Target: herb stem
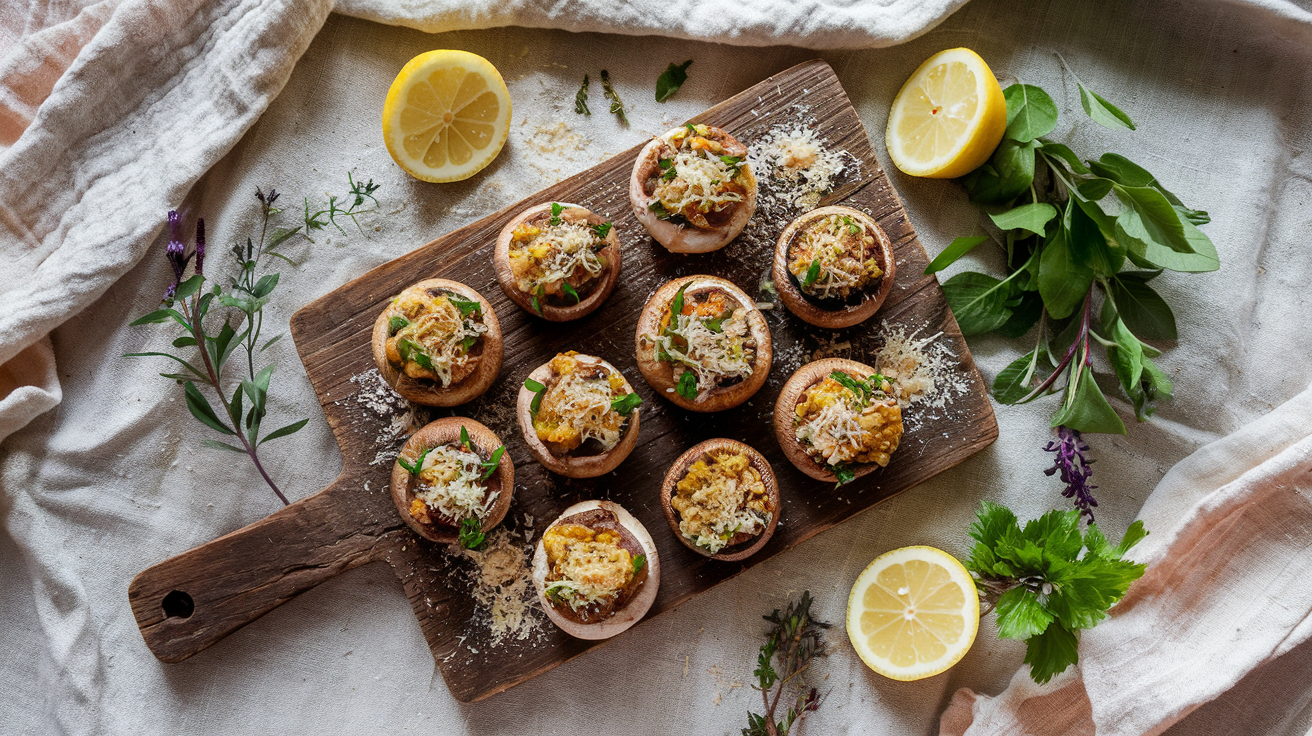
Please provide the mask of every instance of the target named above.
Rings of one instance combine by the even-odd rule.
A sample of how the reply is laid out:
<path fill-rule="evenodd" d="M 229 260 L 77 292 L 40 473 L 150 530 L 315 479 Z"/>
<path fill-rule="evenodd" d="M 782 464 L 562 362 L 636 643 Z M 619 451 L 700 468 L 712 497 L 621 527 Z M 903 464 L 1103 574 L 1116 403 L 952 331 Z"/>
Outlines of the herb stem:
<path fill-rule="evenodd" d="M 1086 296 L 1080 330 L 1072 344 L 1060 362 L 1049 376 L 1042 383 L 1023 398 L 1015 403 L 1020 404 L 1026 403 L 1043 394 L 1055 381 L 1068 365 L 1078 349 L 1083 345 L 1084 351 L 1084 361 L 1088 361 L 1088 336 L 1090 325 L 1092 294 L 1093 287 L 1091 283 L 1089 292 Z"/>

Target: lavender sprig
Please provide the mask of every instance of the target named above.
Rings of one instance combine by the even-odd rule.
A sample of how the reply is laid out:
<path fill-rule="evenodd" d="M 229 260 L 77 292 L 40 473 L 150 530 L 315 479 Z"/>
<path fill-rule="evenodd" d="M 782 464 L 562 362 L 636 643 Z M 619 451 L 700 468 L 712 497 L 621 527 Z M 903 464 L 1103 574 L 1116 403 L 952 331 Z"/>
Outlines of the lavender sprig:
<path fill-rule="evenodd" d="M 1067 485 L 1062 492 L 1063 497 L 1074 500 L 1074 505 L 1091 524 L 1094 520 L 1092 509 L 1099 506 L 1091 491 L 1098 487 L 1087 483 L 1093 472 L 1090 466 L 1094 461 L 1084 454 L 1091 448 L 1081 439 L 1080 431 L 1059 425 L 1057 439 L 1047 443 L 1043 450 L 1056 453 L 1053 466 L 1044 470 L 1045 475 L 1050 476 L 1060 471 L 1060 480 Z"/>

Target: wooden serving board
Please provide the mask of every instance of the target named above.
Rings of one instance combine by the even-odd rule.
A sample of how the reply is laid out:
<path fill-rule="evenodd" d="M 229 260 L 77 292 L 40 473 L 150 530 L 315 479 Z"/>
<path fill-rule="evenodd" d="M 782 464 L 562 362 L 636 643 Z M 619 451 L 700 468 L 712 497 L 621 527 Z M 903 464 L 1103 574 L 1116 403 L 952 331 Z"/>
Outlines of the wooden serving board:
<path fill-rule="evenodd" d="M 505 359 L 499 380 L 485 396 L 461 408 L 428 412 L 429 417 L 460 415 L 482 421 L 502 437 L 515 464 L 516 492 L 505 526 L 533 541 L 565 507 L 584 499 L 603 498 L 620 503 L 640 519 L 655 538 L 663 565 L 660 593 L 648 616 L 654 616 L 952 466 L 994 441 L 998 430 L 984 385 L 934 276 L 922 276 L 927 260 L 903 207 L 875 158 L 867 133 L 829 65 L 812 60 L 770 78 L 694 118 L 726 129 L 748 145 L 778 124 L 810 123 L 830 150 L 847 152 L 848 167 L 821 204 L 844 204 L 869 212 L 892 238 L 898 263 L 895 286 L 878 315 L 866 323 L 837 333 L 812 328 L 783 311 L 768 312 L 776 356 L 769 381 L 749 403 L 714 415 L 691 415 L 655 395 L 638 374 L 633 356 L 636 317 L 655 287 L 673 277 L 703 272 L 727 278 L 754 295 L 770 268 L 774 242 L 790 217 L 760 211 L 740 238 L 721 252 L 691 256 L 670 254 L 650 238 L 632 214 L 626 187 L 638 147 L 381 266 L 304 307 L 292 317 L 291 334 L 343 454 L 343 472 L 330 487 L 263 520 L 145 570 L 130 584 L 130 602 L 146 643 L 158 658 L 173 663 L 195 654 L 283 602 L 343 571 L 371 561 L 387 561 L 403 584 L 435 660 L 455 698 L 468 703 L 508 689 L 600 644 L 571 638 L 548 623 L 531 639 L 493 644 L 465 584 L 470 562 L 416 536 L 404 527 L 387 493 L 391 460 L 379 450 L 393 417 L 362 398 L 373 363 L 369 334 L 376 316 L 392 296 L 419 279 L 440 276 L 469 284 L 492 302 L 504 331 Z M 955 378 L 969 386 L 944 409 L 908 411 L 908 430 L 889 467 L 838 490 L 802 475 L 785 459 L 770 429 L 773 405 L 782 382 L 823 344 L 831 355 L 867 361 L 890 325 L 933 336 L 959 359 Z M 615 473 L 578 481 L 550 475 L 532 460 L 513 419 L 516 392 L 529 371 L 569 348 L 602 356 L 622 370 L 643 397 L 640 445 Z M 579 203 L 613 220 L 624 252 L 620 283 L 604 307 L 576 323 L 549 324 L 516 307 L 498 287 L 491 262 L 494 239 L 506 221 L 530 205 L 553 201 Z M 711 437 L 734 437 L 762 451 L 780 478 L 783 520 L 771 541 L 755 556 L 737 564 L 707 560 L 679 544 L 663 517 L 658 492 L 667 467 L 689 446 Z M 620 636 L 643 637 L 641 624 Z"/>

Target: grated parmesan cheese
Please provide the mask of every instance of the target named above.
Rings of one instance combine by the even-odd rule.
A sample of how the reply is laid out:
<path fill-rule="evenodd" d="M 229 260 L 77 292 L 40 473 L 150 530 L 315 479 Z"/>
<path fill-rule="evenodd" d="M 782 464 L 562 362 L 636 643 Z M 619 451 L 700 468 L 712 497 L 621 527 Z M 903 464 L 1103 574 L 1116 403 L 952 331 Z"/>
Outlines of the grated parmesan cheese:
<path fill-rule="evenodd" d="M 702 399 L 724 379 L 745 378 L 753 373 L 754 351 L 750 352 L 743 346 L 750 331 L 742 308 L 720 323 L 720 332 L 711 331 L 704 320 L 696 315 L 674 315 L 664 334 L 654 338 L 659 351 L 664 351 L 676 365 L 674 379 L 678 380 L 684 371 L 692 370 L 697 378 L 698 400 Z M 684 342 L 683 348 L 675 343 L 676 336 Z"/>
<path fill-rule="evenodd" d="M 750 147 L 746 160 L 758 177 L 759 184 L 758 205 L 767 215 L 777 210 L 795 209 L 805 212 L 817 207 L 822 197 L 833 189 L 835 179 L 845 172 L 846 166 L 841 158 L 846 152 L 830 151 L 817 136 L 815 126 L 798 123 L 777 125 L 755 140 Z"/>
<path fill-rule="evenodd" d="M 428 451 L 418 475 L 419 484 L 415 492 L 416 498 L 433 508 L 449 519 L 460 520 L 470 518 L 485 519 L 495 504 L 499 491 L 487 492 L 482 480 L 484 470 L 481 466 L 483 458 L 472 452 L 447 446 L 439 446 Z"/>
<path fill-rule="evenodd" d="M 943 344 L 935 341 L 944 333 L 939 332 L 928 337 L 918 338 L 923 327 L 910 332 L 902 325 L 894 325 L 886 328 L 882 336 L 883 346 L 874 352 L 874 364 L 878 371 L 890 378 L 896 387 L 896 394 L 900 407 L 904 409 L 916 405 L 928 409 L 943 409 L 954 398 L 969 391 L 969 377 L 962 372 L 956 355 Z"/>
<path fill-rule="evenodd" d="M 485 622 L 490 634 L 488 643 L 495 647 L 507 640 L 523 641 L 540 632 L 545 619 L 536 605 L 536 594 L 533 587 L 528 553 L 523 545 L 515 542 L 512 533 L 502 527 L 489 533 L 485 547 L 480 551 L 469 550 L 462 547 L 455 547 L 459 554 L 473 562 L 475 568 L 470 577 L 470 593 L 477 606 L 476 618 Z"/>

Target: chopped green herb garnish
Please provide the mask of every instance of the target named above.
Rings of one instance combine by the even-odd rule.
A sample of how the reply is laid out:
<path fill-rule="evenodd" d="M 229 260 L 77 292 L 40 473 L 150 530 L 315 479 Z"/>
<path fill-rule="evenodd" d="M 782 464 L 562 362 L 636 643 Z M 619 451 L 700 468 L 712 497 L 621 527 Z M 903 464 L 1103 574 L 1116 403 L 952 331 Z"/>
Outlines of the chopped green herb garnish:
<path fill-rule="evenodd" d="M 855 476 L 854 470 L 846 464 L 840 464 L 831 466 L 833 472 L 837 478 L 836 489 L 841 486 L 854 480 Z"/>
<path fill-rule="evenodd" d="M 575 289 L 567 283 L 562 282 L 562 289 L 566 295 L 573 298 L 576 304 L 580 303 L 581 299 Z"/>
<path fill-rule="evenodd" d="M 461 347 L 464 353 L 468 354 L 470 350 L 477 341 L 479 336 L 470 336 L 465 338 L 461 342 Z"/>
<path fill-rule="evenodd" d="M 738 156 L 722 155 L 718 157 L 725 165 L 735 169 L 742 161 L 742 157 Z"/>
<path fill-rule="evenodd" d="M 691 134 L 696 135 L 698 134 L 697 128 L 694 124 L 690 123 L 685 123 L 685 127 L 689 130 Z"/>
<path fill-rule="evenodd" d="M 855 223 L 850 217 L 845 216 L 840 219 L 842 224 L 848 227 L 850 234 L 859 234 L 861 230 L 860 226 Z"/>
<path fill-rule="evenodd" d="M 684 307 L 684 293 L 687 287 L 687 282 L 679 288 L 671 302 L 671 324 L 677 323 L 677 315 L 681 314 Z"/>
<path fill-rule="evenodd" d="M 549 225 L 555 226 L 561 224 L 561 220 L 560 216 L 564 208 L 562 204 L 552 202 L 551 207 L 551 216 L 549 220 Z"/>
<path fill-rule="evenodd" d="M 461 546 L 467 549 L 475 550 L 482 546 L 485 540 L 485 535 L 481 529 L 481 524 L 477 518 L 467 518 L 462 521 L 458 536 L 458 541 Z"/>
<path fill-rule="evenodd" d="M 611 400 L 612 409 L 622 416 L 629 416 L 635 408 L 642 404 L 642 398 L 637 393 L 630 393 L 624 396 Z"/>
<path fill-rule="evenodd" d="M 499 466 L 500 460 L 504 453 L 505 449 L 504 444 L 495 450 L 489 459 L 480 463 L 480 467 L 485 471 L 479 480 L 485 481 L 492 476 Z"/>
<path fill-rule="evenodd" d="M 535 291 L 531 299 L 531 305 L 534 312 L 541 316 L 542 314 L 541 301 L 545 296 L 545 287 L 540 284 Z"/>
<path fill-rule="evenodd" d="M 643 554 L 634 555 L 631 560 L 633 567 L 633 571 L 635 575 L 646 565 L 646 556 Z"/>
<path fill-rule="evenodd" d="M 656 215 L 658 219 L 667 220 L 671 218 L 674 215 L 666 210 L 659 200 L 655 200 L 649 204 L 648 209 Z"/>
<path fill-rule="evenodd" d="M 691 371 L 686 371 L 681 375 L 676 387 L 676 393 L 682 397 L 689 400 L 694 400 L 697 395 L 697 376 Z"/>
<path fill-rule="evenodd" d="M 835 370 L 829 376 L 864 402 L 872 392 L 870 387 L 863 381 L 855 378 L 844 372 Z"/>
<path fill-rule="evenodd" d="M 525 379 L 524 386 L 535 394 L 530 406 L 531 414 L 535 416 L 539 409 L 544 395 L 546 391 L 545 385 L 533 379 Z"/>
<path fill-rule="evenodd" d="M 588 89 L 590 81 L 588 75 L 585 74 L 582 84 L 575 97 L 575 111 L 579 114 L 590 115 L 590 111 L 587 105 Z"/>
<path fill-rule="evenodd" d="M 731 311 L 727 311 L 718 317 L 704 321 L 703 324 L 712 332 L 717 334 L 722 332 L 722 323 L 733 315 Z"/>
<path fill-rule="evenodd" d="M 426 448 L 418 457 L 414 464 L 407 463 L 403 456 L 398 455 L 397 460 L 401 467 L 413 475 L 417 476 L 423 468 L 423 464 L 427 456 L 432 448 Z"/>
<path fill-rule="evenodd" d="M 481 314 L 481 304 L 477 301 L 469 300 L 465 300 L 452 296 L 447 296 L 450 303 L 458 309 L 463 317 L 472 314 Z"/>
<path fill-rule="evenodd" d="M 687 79 L 687 70 L 693 60 L 689 60 L 678 66 L 671 62 L 666 69 L 658 78 L 656 83 L 655 100 L 660 103 L 664 102 L 678 90 Z"/>
<path fill-rule="evenodd" d="M 803 288 L 810 288 L 819 277 L 821 269 L 819 259 L 815 258 L 811 263 L 806 273 L 802 284 Z"/>
<path fill-rule="evenodd" d="M 465 426 L 462 425 L 460 435 L 461 444 L 470 452 L 474 452 L 474 449 L 471 443 L 470 437 Z"/>
<path fill-rule="evenodd" d="M 394 315 L 389 320 L 389 335 L 394 335 L 401 329 L 410 324 L 409 320 L 402 316 Z"/>
<path fill-rule="evenodd" d="M 591 228 L 594 235 L 597 239 L 602 240 L 606 239 L 613 226 L 611 222 L 607 222 L 599 225 L 592 225 Z"/>
<path fill-rule="evenodd" d="M 662 171 L 661 178 L 662 181 L 670 181 L 677 177 L 677 172 L 672 159 L 658 159 L 658 165 Z"/>

